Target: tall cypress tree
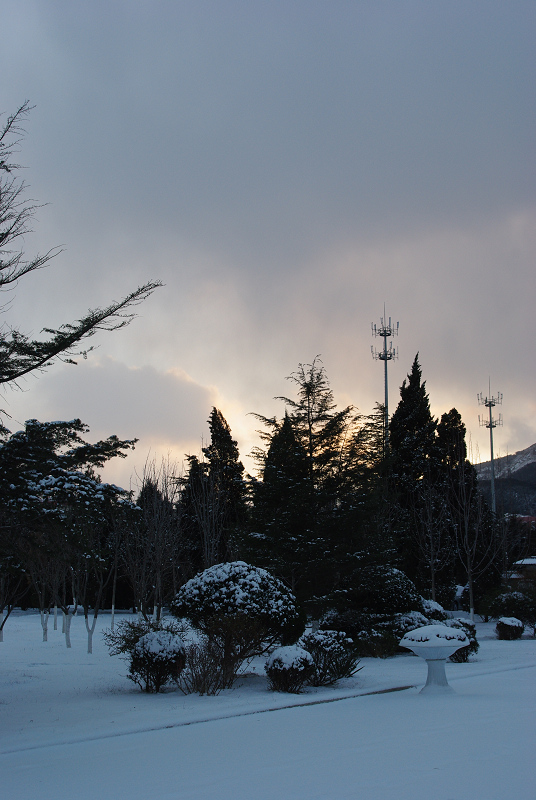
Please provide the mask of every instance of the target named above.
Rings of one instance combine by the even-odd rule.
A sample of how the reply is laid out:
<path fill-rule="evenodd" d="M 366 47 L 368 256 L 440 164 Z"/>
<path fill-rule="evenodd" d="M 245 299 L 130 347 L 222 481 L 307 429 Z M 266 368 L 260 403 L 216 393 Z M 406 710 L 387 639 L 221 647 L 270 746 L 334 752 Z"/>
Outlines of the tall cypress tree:
<path fill-rule="evenodd" d="M 304 554 L 310 551 L 311 536 L 314 520 L 307 454 L 296 434 L 289 416 L 285 414 L 283 421 L 273 435 L 266 453 L 261 479 L 252 483 L 252 506 L 250 518 L 250 534 L 243 541 L 243 554 L 246 559 L 266 569 L 285 582 L 294 593 L 304 593 L 307 571 L 307 563 L 304 559 Z"/>
<path fill-rule="evenodd" d="M 431 415 L 429 400 L 417 353 L 410 371 L 400 390 L 401 399 L 391 419 L 389 439 L 390 451 L 390 484 L 394 494 L 393 535 L 397 549 L 400 567 L 421 589 L 427 588 L 428 581 L 418 538 L 415 534 L 416 522 L 427 515 L 433 520 L 436 502 L 433 486 L 437 479 L 438 467 L 438 453 L 436 439 L 437 421 Z"/>
<path fill-rule="evenodd" d="M 415 483 L 423 478 L 429 469 L 431 461 L 437 457 L 435 438 L 437 422 L 431 415 L 429 399 L 426 389 L 426 382 L 421 380 L 423 374 L 416 354 L 411 371 L 403 382 L 400 391 L 401 399 L 391 419 L 389 430 L 389 439 L 392 474 L 396 481 L 399 493 L 410 492 L 414 489 Z"/>
<path fill-rule="evenodd" d="M 244 467 L 240 461 L 237 442 L 232 438 L 231 430 L 221 411 L 213 407 L 208 421 L 211 437 L 210 444 L 202 449 L 203 459 L 191 455 L 187 456 L 189 463 L 188 475 L 182 482 L 181 510 L 185 540 L 193 570 L 198 571 L 220 562 L 229 561 L 232 557 L 232 539 L 237 528 L 244 524 L 246 511 L 246 487 L 243 477 Z"/>

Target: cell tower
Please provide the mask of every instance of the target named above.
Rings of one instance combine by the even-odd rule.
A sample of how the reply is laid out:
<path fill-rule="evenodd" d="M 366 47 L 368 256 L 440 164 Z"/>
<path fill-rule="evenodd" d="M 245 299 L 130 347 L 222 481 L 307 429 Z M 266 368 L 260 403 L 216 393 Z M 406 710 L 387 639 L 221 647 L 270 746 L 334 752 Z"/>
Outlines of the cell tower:
<path fill-rule="evenodd" d="M 391 321 L 391 317 L 387 320 L 385 313 L 385 303 L 384 306 L 384 315 L 380 320 L 379 328 L 375 323 L 371 323 L 372 335 L 383 337 L 383 349 L 379 351 L 371 345 L 371 351 L 373 358 L 384 362 L 384 380 L 385 390 L 384 413 L 384 453 L 386 456 L 388 449 L 388 429 L 389 425 L 388 404 L 388 371 L 387 366 L 389 361 L 398 358 L 398 348 L 394 348 L 391 341 L 387 347 L 387 339 L 399 334 L 399 323 L 397 322 L 395 327 Z"/>
<path fill-rule="evenodd" d="M 490 381 L 489 384 L 489 396 L 483 397 L 482 393 L 477 394 L 478 404 L 484 406 L 489 409 L 489 418 L 479 416 L 479 425 L 488 428 L 490 432 L 491 473 L 491 493 L 492 511 L 495 516 L 496 513 L 495 481 L 494 462 L 493 439 L 493 429 L 503 424 L 501 413 L 497 419 L 493 418 L 492 409 L 497 405 L 501 405 L 503 397 L 502 393 L 498 393 L 495 397 L 491 395 Z"/>

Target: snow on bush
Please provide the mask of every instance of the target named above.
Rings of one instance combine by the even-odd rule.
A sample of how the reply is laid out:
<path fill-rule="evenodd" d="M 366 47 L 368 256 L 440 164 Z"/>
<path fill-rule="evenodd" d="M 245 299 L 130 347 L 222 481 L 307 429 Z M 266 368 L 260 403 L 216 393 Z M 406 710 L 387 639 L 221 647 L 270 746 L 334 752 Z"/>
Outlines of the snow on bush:
<path fill-rule="evenodd" d="M 304 634 L 297 644 L 311 655 L 314 670 L 309 682 L 312 686 L 322 686 L 331 685 L 341 678 L 350 677 L 358 671 L 358 659 L 357 650 L 352 639 L 346 636 L 345 632 L 330 630 L 319 630 L 313 633 Z"/>
<path fill-rule="evenodd" d="M 524 630 L 524 625 L 522 621 L 514 617 L 501 617 L 498 621 L 496 627 L 496 632 L 498 639 L 505 640 L 513 640 L 521 638 Z"/>
<path fill-rule="evenodd" d="M 203 628 L 212 617 L 241 614 L 248 615 L 269 621 L 271 626 L 276 625 L 282 628 L 296 617 L 296 610 L 293 596 L 283 584 L 263 569 L 249 565 L 240 561 L 219 564 L 209 568 L 188 581 L 178 593 L 173 604 L 173 614 L 189 619 L 196 627 Z"/>
<path fill-rule="evenodd" d="M 416 611 L 407 613 L 395 615 L 391 630 L 395 637 L 398 639 L 402 638 L 406 632 L 425 626 L 429 624 L 428 618 L 421 613 Z"/>
<path fill-rule="evenodd" d="M 429 619 L 437 620 L 442 622 L 447 620 L 448 616 L 446 612 L 442 606 L 437 602 L 430 599 L 426 599 L 422 598 L 422 600 L 424 615 Z"/>
<path fill-rule="evenodd" d="M 275 691 L 299 693 L 312 676 L 314 672 L 313 658 L 311 654 L 298 645 L 279 647 L 270 656 L 265 665 L 265 669 L 269 679 L 270 689 Z"/>
<path fill-rule="evenodd" d="M 299 619 L 293 595 L 282 583 L 263 569 L 249 565 L 240 561 L 219 564 L 209 568 L 186 583 L 178 593 L 170 609 L 176 617 L 187 619 L 195 628 L 207 636 L 211 642 L 220 647 L 225 686 L 231 686 L 242 663 L 253 656 L 264 652 L 294 626 Z"/>
<path fill-rule="evenodd" d="M 444 624 L 448 627 L 454 628 L 463 631 L 470 642 L 469 646 L 461 648 L 451 655 L 449 659 L 451 662 L 462 663 L 466 663 L 470 655 L 478 653 L 479 648 L 479 644 L 476 637 L 476 626 L 468 620 L 464 618 L 454 618 L 445 620 Z"/>
<path fill-rule="evenodd" d="M 530 590 L 527 593 L 519 591 L 511 591 L 500 594 L 489 602 L 486 610 L 492 619 L 498 619 L 502 617 L 511 618 L 515 618 L 536 630 L 536 598 Z"/>
<path fill-rule="evenodd" d="M 108 630 L 103 633 L 105 642 L 109 649 L 110 655 L 119 655 L 129 660 L 129 672 L 128 677 L 140 686 L 145 692 L 158 692 L 169 680 L 177 680 L 185 661 L 184 635 L 185 629 L 175 621 L 162 620 L 158 622 L 150 620 L 124 620 L 119 623 L 114 631 Z"/>
<path fill-rule="evenodd" d="M 145 692 L 159 692 L 164 685 L 172 680 L 177 681 L 185 664 L 185 647 L 181 637 L 168 631 L 159 630 L 149 632 L 143 635 L 134 646 L 131 652 L 129 678 L 139 685 Z"/>

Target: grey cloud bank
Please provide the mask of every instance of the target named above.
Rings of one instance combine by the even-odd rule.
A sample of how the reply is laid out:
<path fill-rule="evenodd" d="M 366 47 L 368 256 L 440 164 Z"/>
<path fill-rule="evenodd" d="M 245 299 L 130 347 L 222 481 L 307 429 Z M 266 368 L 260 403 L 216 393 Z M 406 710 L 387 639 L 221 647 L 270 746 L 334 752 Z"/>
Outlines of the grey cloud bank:
<path fill-rule="evenodd" d="M 320 352 L 339 403 L 354 402 L 366 414 L 383 395 L 382 373 L 370 356 L 370 321 L 378 321 L 383 308 L 401 322 L 399 361 L 391 365 L 390 402 L 394 409 L 398 388 L 418 350 L 435 414 L 458 407 L 483 458 L 488 456 L 486 432 L 478 428 L 476 393 L 491 387 L 504 393 L 504 426 L 495 445 L 504 454 L 536 442 L 535 385 L 533 361 L 536 233 L 534 161 L 536 6 L 531 2 L 366 2 L 352 3 L 130 2 L 74 4 L 6 0 L 2 7 L 2 110 L 13 111 L 27 96 L 35 105 L 21 154 L 32 197 L 51 204 L 40 210 L 34 233 L 25 244 L 29 253 L 65 242 L 66 249 L 47 272 L 21 283 L 9 314 L 27 330 L 68 320 L 154 276 L 167 284 L 140 309 L 140 318 L 123 332 L 100 338 L 99 363 L 51 373 L 8 397 L 13 416 L 80 416 L 100 432 L 141 437 L 138 458 L 145 458 L 144 439 L 182 452 L 202 434 L 213 401 L 222 407 L 245 454 L 255 441 L 255 423 L 247 412 L 275 413 L 281 408 L 272 398 L 288 391 L 284 376 Z M 115 430 L 124 420 L 133 430 Z"/>

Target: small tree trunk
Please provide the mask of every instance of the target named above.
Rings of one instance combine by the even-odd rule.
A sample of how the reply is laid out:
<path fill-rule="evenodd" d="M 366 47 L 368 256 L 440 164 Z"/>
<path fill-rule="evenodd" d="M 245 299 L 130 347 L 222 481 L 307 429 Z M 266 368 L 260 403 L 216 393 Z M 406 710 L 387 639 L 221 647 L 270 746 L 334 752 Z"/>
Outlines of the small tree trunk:
<path fill-rule="evenodd" d="M 88 648 L 87 650 L 88 654 L 92 654 L 92 646 L 93 636 L 96 626 L 97 618 L 97 614 L 94 613 L 93 617 L 92 626 L 89 625 L 88 615 L 86 612 L 85 617 L 85 622 L 86 628 L 88 635 Z"/>
<path fill-rule="evenodd" d="M 55 603 L 54 610 L 54 630 L 57 631 L 57 614 L 58 608 L 57 610 L 57 606 Z"/>
<path fill-rule="evenodd" d="M 71 642 L 70 633 L 72 618 L 72 612 L 69 606 L 66 614 L 64 611 L 64 627 L 66 647 L 71 649 Z"/>
<path fill-rule="evenodd" d="M 43 635 L 42 641 L 47 643 L 48 639 L 48 623 L 49 611 L 40 610 L 40 616 Z"/>
<path fill-rule="evenodd" d="M 469 594 L 470 616 L 471 622 L 474 622 L 474 616 L 475 612 L 474 607 L 474 597 L 473 584 L 472 571 L 469 567 L 467 571 L 468 573 L 468 586 Z"/>
<path fill-rule="evenodd" d="M 111 619 L 111 628 L 112 632 L 114 631 L 115 613 L 116 588 L 117 580 L 117 565 L 115 565 L 114 570 L 113 583 L 112 596 Z"/>

